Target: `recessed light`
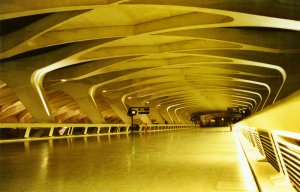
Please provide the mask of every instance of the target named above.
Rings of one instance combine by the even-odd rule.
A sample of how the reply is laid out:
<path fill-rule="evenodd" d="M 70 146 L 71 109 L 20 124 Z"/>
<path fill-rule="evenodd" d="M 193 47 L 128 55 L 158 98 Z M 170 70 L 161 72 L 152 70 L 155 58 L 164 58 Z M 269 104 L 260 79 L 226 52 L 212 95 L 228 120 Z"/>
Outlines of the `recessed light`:
<path fill-rule="evenodd" d="M 128 99 L 132 99 L 132 97 L 128 97 Z"/>
<path fill-rule="evenodd" d="M 68 80 L 65 79 L 61 79 L 61 82 L 66 82 Z"/>
<path fill-rule="evenodd" d="M 103 93 L 106 93 L 108 91 L 106 90 L 102 90 Z"/>

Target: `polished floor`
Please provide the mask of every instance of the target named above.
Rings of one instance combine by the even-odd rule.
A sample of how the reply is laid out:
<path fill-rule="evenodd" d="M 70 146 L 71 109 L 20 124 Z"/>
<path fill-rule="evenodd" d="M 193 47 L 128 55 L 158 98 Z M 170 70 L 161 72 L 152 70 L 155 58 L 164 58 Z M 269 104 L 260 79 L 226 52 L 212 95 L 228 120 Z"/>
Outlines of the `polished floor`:
<path fill-rule="evenodd" d="M 153 133 L 146 135 L 142 134 L 133 136 L 129 135 L 91 137 L 67 139 L 59 139 L 47 141 L 35 141 L 29 142 L 0 144 L 0 192 L 7 192 L 92 192 L 126 192 L 200 192 L 221 192 L 258 191 L 253 178 L 232 132 L 214 130 L 210 131 L 197 129 L 193 130 L 175 131 L 163 133 Z"/>

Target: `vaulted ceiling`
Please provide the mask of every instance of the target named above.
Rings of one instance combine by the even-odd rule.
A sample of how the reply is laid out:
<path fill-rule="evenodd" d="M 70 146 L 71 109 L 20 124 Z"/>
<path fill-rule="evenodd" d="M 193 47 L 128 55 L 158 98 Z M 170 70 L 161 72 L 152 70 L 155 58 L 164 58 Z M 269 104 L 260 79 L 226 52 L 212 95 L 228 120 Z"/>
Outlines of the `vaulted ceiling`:
<path fill-rule="evenodd" d="M 194 112 L 226 111 L 227 107 L 237 106 L 250 108 L 254 113 L 299 89 L 300 85 L 300 2 L 292 0 L 165 0 L 64 0 L 56 1 L 2 0 L 0 4 L 1 45 L 0 62 L 0 122 L 69 122 L 100 123 L 129 122 L 126 112 L 127 106 L 150 106 L 150 114 L 140 116 L 137 121 L 143 122 L 158 121 L 156 122 L 187 123 Z"/>

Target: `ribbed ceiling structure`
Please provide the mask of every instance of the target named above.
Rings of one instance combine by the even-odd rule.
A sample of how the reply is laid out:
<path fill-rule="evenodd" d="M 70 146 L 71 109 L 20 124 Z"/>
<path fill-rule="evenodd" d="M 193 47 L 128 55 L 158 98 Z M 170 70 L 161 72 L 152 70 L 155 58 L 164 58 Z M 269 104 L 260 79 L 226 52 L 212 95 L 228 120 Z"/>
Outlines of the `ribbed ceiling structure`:
<path fill-rule="evenodd" d="M 0 5 L 1 34 L 0 73 L 0 122 L 69 122 L 100 123 L 131 122 L 126 112 L 128 106 L 150 106 L 150 114 L 138 116 L 137 121 L 150 122 L 188 123 L 192 114 L 198 112 L 226 111 L 228 107 L 248 107 L 254 113 L 299 89 L 300 85 L 300 2 L 292 0 L 109 0 L 56 0 L 50 1 L 34 0 L 1 0 Z"/>

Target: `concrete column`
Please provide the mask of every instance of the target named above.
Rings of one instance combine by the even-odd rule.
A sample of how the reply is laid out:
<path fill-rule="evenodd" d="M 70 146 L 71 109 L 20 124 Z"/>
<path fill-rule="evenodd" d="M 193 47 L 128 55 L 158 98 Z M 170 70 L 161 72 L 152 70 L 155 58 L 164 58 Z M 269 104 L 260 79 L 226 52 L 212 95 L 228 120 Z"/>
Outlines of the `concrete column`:
<path fill-rule="evenodd" d="M 152 107 L 150 108 L 150 112 L 149 116 L 154 119 L 160 124 L 164 124 L 164 121 L 160 113 L 156 107 Z"/>
<path fill-rule="evenodd" d="M 105 100 L 110 106 L 118 116 L 119 117 L 120 117 L 125 124 L 131 124 L 131 119 L 128 115 L 127 117 L 127 110 L 124 106 L 120 98 L 115 99 L 111 100 L 112 99 L 105 98 Z"/>
<path fill-rule="evenodd" d="M 168 123 L 169 124 L 173 124 L 174 123 L 173 120 L 172 120 L 167 112 L 167 109 L 164 107 L 160 107 L 162 108 L 158 109 L 163 119 L 165 119 Z"/>
<path fill-rule="evenodd" d="M 95 103 L 93 99 L 89 93 L 90 86 L 91 85 L 80 82 L 73 81 L 71 82 L 66 82 L 60 85 L 55 87 L 56 89 L 60 89 L 70 95 L 77 103 L 82 111 L 90 118 L 93 123 L 103 123 L 105 122 L 103 117 L 99 109 L 97 104 Z"/>
<path fill-rule="evenodd" d="M 171 109 L 170 107 L 169 112 L 173 119 L 175 124 L 181 124 L 181 119 L 177 119 L 180 117 L 176 115 L 175 111 L 176 107 L 172 108 Z"/>
<path fill-rule="evenodd" d="M 48 102 L 46 98 L 43 90 L 38 91 L 34 89 L 30 81 L 32 69 L 28 68 L 21 69 L 21 67 L 17 67 L 12 64 L 11 66 L 5 65 L 0 71 L 1 80 L 5 82 L 14 92 L 25 107 L 35 119 L 39 122 L 54 122 L 54 118 L 52 116 L 49 108 L 48 107 Z M 20 66 L 23 64 L 19 62 Z M 13 63 L 16 65 L 18 63 Z"/>
<path fill-rule="evenodd" d="M 139 116 L 144 123 L 151 124 L 152 123 L 147 114 L 143 114 L 139 115 Z"/>
<path fill-rule="evenodd" d="M 180 122 L 180 124 L 188 124 L 189 122 L 187 120 L 186 113 L 185 115 L 185 110 L 183 109 L 179 109 L 174 113 L 176 113 L 178 118 L 179 118 Z"/>
<path fill-rule="evenodd" d="M 187 116 L 187 112 L 186 111 L 182 111 L 182 113 L 181 113 L 183 118 L 184 118 L 186 124 L 191 124 L 191 121 L 190 116 Z"/>
<path fill-rule="evenodd" d="M 54 122 L 54 119 L 49 108 L 48 102 L 45 96 L 44 97 L 45 93 L 41 92 L 39 93 L 44 96 L 40 97 L 36 92 L 31 86 L 32 85 L 27 85 L 26 87 L 18 88 L 13 88 L 14 91 L 24 106 L 37 121 L 38 122 L 46 122 L 51 123 L 49 122 Z"/>

